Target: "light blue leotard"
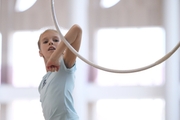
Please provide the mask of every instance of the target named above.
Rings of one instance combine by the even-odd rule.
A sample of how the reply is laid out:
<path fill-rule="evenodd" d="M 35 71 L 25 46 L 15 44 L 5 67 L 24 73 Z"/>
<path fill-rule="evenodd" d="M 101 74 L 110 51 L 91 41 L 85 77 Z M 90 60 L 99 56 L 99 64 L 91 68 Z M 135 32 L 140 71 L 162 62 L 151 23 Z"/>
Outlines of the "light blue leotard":
<path fill-rule="evenodd" d="M 61 57 L 60 62 L 60 68 L 58 72 L 47 72 L 47 73 L 43 78 L 40 84 L 38 89 L 40 94 L 40 99 L 43 111 L 43 113 L 45 120 L 79 120 L 79 118 L 74 108 L 73 101 L 72 92 L 74 88 L 74 77 L 75 79 L 74 73 L 76 69 L 76 65 L 75 65 L 71 68 L 70 69 L 66 68 L 65 63 L 64 65 L 64 61 Z"/>

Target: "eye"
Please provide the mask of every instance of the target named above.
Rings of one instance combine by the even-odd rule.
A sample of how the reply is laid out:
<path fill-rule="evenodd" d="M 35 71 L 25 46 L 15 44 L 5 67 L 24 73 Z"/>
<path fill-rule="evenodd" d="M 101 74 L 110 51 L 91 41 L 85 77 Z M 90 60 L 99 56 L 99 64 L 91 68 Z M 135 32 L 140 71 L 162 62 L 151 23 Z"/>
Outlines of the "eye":
<path fill-rule="evenodd" d="M 44 43 L 42 44 L 45 44 L 49 42 L 46 40 L 42 42 Z"/>
<path fill-rule="evenodd" d="M 59 42 L 59 39 L 55 39 L 52 41 L 56 42 Z"/>

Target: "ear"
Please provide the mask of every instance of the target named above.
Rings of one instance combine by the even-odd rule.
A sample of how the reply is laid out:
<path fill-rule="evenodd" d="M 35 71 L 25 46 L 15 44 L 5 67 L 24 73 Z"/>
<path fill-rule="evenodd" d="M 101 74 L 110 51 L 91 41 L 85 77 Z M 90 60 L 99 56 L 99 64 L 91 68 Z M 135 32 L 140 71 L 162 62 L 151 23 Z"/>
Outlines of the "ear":
<path fill-rule="evenodd" d="M 42 55 L 41 51 L 39 51 L 39 56 L 42 57 L 43 57 L 43 53 Z"/>

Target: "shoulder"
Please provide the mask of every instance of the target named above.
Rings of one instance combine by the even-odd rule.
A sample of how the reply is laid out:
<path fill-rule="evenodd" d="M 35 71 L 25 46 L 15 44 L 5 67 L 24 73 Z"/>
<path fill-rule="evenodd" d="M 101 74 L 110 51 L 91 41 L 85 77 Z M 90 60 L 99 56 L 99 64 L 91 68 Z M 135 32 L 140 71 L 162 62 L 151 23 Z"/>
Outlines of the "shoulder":
<path fill-rule="evenodd" d="M 73 66 L 69 68 L 66 66 L 65 61 L 63 57 L 61 57 L 60 60 L 60 70 L 59 71 L 73 72 L 77 71 L 76 70 L 76 61 Z"/>

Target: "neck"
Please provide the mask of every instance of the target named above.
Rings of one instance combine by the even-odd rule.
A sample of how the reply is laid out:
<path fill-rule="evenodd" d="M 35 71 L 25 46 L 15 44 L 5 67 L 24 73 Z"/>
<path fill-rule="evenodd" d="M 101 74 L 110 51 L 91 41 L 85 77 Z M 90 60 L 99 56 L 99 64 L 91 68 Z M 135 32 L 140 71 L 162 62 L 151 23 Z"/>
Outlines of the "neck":
<path fill-rule="evenodd" d="M 45 66 L 46 72 L 48 72 L 46 68 L 46 64 L 48 60 L 43 57 L 44 59 Z"/>

